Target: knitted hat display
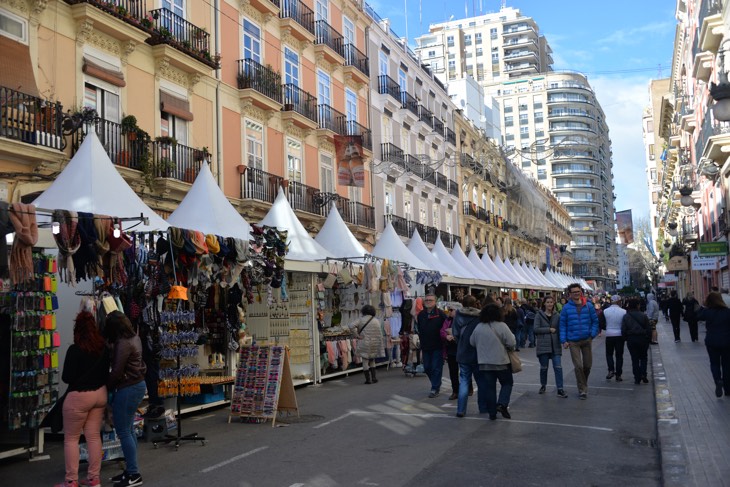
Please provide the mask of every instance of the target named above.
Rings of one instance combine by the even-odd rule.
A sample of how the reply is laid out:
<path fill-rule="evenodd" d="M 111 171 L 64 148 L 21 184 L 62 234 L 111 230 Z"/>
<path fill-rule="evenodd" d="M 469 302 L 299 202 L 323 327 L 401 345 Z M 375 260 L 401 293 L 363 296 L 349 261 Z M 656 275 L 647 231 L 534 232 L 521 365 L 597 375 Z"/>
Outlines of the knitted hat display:
<path fill-rule="evenodd" d="M 78 220 L 78 216 L 76 212 L 64 210 L 54 210 L 52 217 L 53 221 L 58 222 L 59 226 L 59 233 L 53 235 L 59 250 L 58 268 L 60 281 L 75 285 L 75 269 L 73 260 L 73 256 L 78 250 L 81 244 L 81 240 L 77 230 Z"/>
<path fill-rule="evenodd" d="M 15 230 L 16 234 L 11 251 L 10 260 L 10 271 L 11 279 L 14 284 L 19 284 L 27 281 L 33 279 L 33 270 L 32 247 L 37 243 L 38 237 L 38 230 L 35 210 L 35 206 L 30 204 L 17 203 L 13 203 L 10 210 L 9 218 Z"/>
<path fill-rule="evenodd" d="M 209 234 L 205 236 L 205 242 L 210 253 L 214 254 L 218 254 L 220 250 L 220 245 L 218 239 L 215 235 Z"/>
<path fill-rule="evenodd" d="M 92 213 L 78 212 L 79 218 L 77 227 L 81 242 L 80 247 L 73 257 L 77 280 L 84 280 L 96 277 L 97 263 L 96 243 L 98 239 L 96 228 L 94 221 L 94 216 Z"/>

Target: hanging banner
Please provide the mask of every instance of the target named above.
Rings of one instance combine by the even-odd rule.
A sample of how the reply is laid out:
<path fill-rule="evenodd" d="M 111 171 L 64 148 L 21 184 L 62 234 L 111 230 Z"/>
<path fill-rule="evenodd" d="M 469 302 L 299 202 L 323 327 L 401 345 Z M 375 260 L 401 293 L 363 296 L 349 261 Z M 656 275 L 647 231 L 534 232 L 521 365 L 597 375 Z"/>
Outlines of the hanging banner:
<path fill-rule="evenodd" d="M 633 233 L 632 210 L 625 210 L 620 212 L 616 212 L 616 220 L 618 232 L 620 239 L 620 243 L 627 245 L 634 242 Z"/>
<path fill-rule="evenodd" d="M 727 256 L 728 252 L 728 241 L 719 241 L 715 242 L 698 242 L 698 255 L 702 257 L 716 257 Z"/>
<path fill-rule="evenodd" d="M 362 136 L 349 136 L 335 135 L 334 139 L 337 164 L 338 184 L 344 186 L 364 187 L 365 172 L 362 144 Z"/>
<path fill-rule="evenodd" d="M 691 251 L 691 270 L 718 270 L 718 261 L 717 257 L 700 257 L 700 256 L 698 251 Z"/>

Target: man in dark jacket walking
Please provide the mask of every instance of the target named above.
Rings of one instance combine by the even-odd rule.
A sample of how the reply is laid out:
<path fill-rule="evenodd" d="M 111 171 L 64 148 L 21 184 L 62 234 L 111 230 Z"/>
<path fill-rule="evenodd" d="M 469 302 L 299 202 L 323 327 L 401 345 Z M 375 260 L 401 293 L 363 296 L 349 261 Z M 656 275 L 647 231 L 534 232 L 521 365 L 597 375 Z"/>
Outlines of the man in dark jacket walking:
<path fill-rule="evenodd" d="M 675 343 L 681 342 L 680 335 L 680 321 L 683 311 L 683 307 L 682 303 L 679 299 L 676 290 L 671 290 L 670 297 L 667 301 L 667 307 L 675 339 Z"/>
<path fill-rule="evenodd" d="M 459 366 L 459 386 L 457 402 L 457 417 L 464 417 L 466 412 L 468 397 L 472 390 L 472 378 L 478 369 L 477 349 L 470 344 L 470 338 L 475 328 L 480 322 L 479 316 L 481 311 L 479 310 L 476 297 L 469 295 L 463 299 L 462 304 L 463 308 L 457 310 L 452 326 L 452 333 L 457 341 L 457 350 L 456 359 Z"/>
<path fill-rule="evenodd" d="M 583 400 L 587 399 L 587 381 L 592 365 L 592 341 L 599 333 L 598 319 L 595 308 L 592 302 L 584 303 L 582 290 L 580 284 L 574 283 L 567 286 L 570 299 L 564 306 L 560 316 L 560 340 L 564 347 L 570 351 L 579 392 L 579 398 Z"/>
<path fill-rule="evenodd" d="M 416 321 L 416 331 L 419 336 L 423 362 L 424 370 L 431 382 L 431 388 L 428 398 L 434 398 L 439 396 L 442 377 L 444 359 L 443 358 L 443 345 L 441 339 L 441 329 L 444 322 L 447 318 L 446 314 L 436 307 L 436 298 L 434 294 L 428 294 L 423 298 L 424 308 L 417 316 Z"/>

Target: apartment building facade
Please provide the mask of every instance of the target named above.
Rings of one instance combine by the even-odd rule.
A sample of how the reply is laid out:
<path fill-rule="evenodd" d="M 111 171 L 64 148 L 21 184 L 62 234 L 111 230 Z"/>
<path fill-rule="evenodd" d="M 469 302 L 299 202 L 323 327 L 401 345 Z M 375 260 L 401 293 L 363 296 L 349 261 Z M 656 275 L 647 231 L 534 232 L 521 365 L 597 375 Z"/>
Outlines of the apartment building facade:
<path fill-rule="evenodd" d="M 226 195 L 246 218 L 255 223 L 265 215 L 281 186 L 306 228 L 316 232 L 334 202 L 355 233 L 364 240 L 375 233 L 370 173 L 366 166 L 361 187 L 341 186 L 337 184 L 334 136 L 358 136 L 366 160 L 372 152 L 368 107 L 369 65 L 366 54 L 365 33 L 370 22 L 359 3 L 348 0 L 315 0 L 310 6 L 298 0 L 234 2 L 187 2 L 183 0 L 133 1 L 69 0 L 61 2 L 0 2 L 4 28 L 0 42 L 22 55 L 26 72 L 0 78 L 5 100 L 16 100 L 34 114 L 19 121 L 5 117 L 5 140 L 0 140 L 0 157 L 11 176 L 3 181 L 9 201 L 42 191 L 74 152 L 87 130 L 95 130 L 119 171 L 152 208 L 165 215 L 175 209 L 204 163 L 208 163 Z"/>

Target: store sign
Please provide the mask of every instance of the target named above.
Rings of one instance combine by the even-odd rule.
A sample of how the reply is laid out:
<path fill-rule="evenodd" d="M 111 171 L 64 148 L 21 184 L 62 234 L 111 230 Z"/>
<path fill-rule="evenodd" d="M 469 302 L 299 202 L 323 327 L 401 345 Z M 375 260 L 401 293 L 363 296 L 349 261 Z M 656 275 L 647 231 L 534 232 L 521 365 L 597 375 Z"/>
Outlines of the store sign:
<path fill-rule="evenodd" d="M 691 251 L 691 269 L 700 271 L 717 270 L 718 268 L 718 257 L 700 257 L 698 251 Z"/>
<path fill-rule="evenodd" d="M 685 271 L 689 269 L 689 265 L 688 260 L 686 256 L 675 256 L 670 258 L 666 265 L 667 271 L 671 272 L 678 271 Z"/>
<path fill-rule="evenodd" d="M 724 241 L 719 241 L 715 242 L 698 242 L 698 252 L 700 257 L 706 257 L 727 256 L 728 252 L 728 242 Z"/>

